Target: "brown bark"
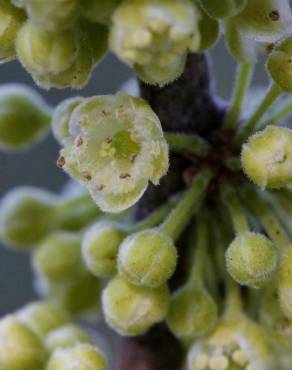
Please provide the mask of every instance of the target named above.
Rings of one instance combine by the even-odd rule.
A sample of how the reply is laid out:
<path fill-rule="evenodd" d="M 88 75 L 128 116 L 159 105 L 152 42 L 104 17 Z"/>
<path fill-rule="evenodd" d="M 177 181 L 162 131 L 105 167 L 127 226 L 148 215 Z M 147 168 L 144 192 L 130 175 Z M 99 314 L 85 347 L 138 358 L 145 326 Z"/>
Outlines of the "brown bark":
<path fill-rule="evenodd" d="M 221 125 L 225 110 L 215 98 L 209 72 L 208 60 L 204 54 L 191 54 L 188 59 L 184 74 L 173 83 L 161 88 L 140 83 L 141 96 L 148 101 L 153 109 L 159 117 L 165 131 L 191 133 L 196 132 L 207 138 L 212 137 L 212 132 Z M 184 354 L 180 344 L 163 323 L 151 329 L 146 335 L 133 338 L 123 338 L 121 344 L 116 366 L 116 370 L 182 370 Z M 184 186 L 183 174 L 190 165 L 189 161 L 185 158 L 172 154 L 170 160 L 170 169 L 167 175 L 162 180 L 159 187 L 150 186 L 137 208 L 136 219 L 141 219 Z M 180 258 L 180 265 L 171 285 L 178 286 L 184 267 L 185 255 L 182 244 L 178 243 Z"/>

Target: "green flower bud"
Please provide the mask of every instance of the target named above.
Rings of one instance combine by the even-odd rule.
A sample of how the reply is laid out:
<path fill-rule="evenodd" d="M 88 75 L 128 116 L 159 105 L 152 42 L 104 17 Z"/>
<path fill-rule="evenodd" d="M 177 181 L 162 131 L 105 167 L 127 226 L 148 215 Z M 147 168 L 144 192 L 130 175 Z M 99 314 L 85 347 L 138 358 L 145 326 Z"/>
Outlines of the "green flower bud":
<path fill-rule="evenodd" d="M 212 18 L 219 19 L 232 17 L 242 11 L 247 4 L 248 0 L 222 0 L 219 2 L 215 0 L 199 0 L 200 4 L 202 7 Z"/>
<path fill-rule="evenodd" d="M 106 370 L 107 366 L 106 360 L 102 352 L 97 348 L 89 344 L 80 343 L 70 348 L 63 348 L 55 350 L 52 355 L 47 365 L 46 370 L 70 370 L 74 368 L 80 370 L 86 370 L 90 369 L 99 370 Z"/>
<path fill-rule="evenodd" d="M 26 325 L 37 335 L 42 338 L 48 335 L 52 331 L 65 324 L 68 320 L 67 315 L 64 311 L 49 303 L 45 302 L 36 302 L 27 305 L 16 313 L 16 318 Z"/>
<path fill-rule="evenodd" d="M 0 208 L 0 234 L 1 238 L 5 244 L 18 248 L 30 248 L 36 245 L 53 227 L 55 222 L 54 197 L 48 193 L 39 189 L 31 187 L 17 187 L 6 194 L 1 201 Z"/>
<path fill-rule="evenodd" d="M 28 15 L 31 21 L 40 28 L 52 31 L 68 29 L 73 25 L 77 17 L 78 13 L 78 0 L 24 0 L 25 7 Z"/>
<path fill-rule="evenodd" d="M 81 6 L 81 13 L 88 21 L 100 23 L 104 23 L 109 21 L 111 16 L 116 8 L 120 0 L 83 0 Z"/>
<path fill-rule="evenodd" d="M 228 271 L 235 281 L 242 285 L 246 285 L 251 287 L 258 288 L 267 282 L 275 272 L 277 267 L 278 257 L 277 252 L 272 242 L 263 235 L 250 232 L 246 232 L 238 235 L 233 241 L 228 248 L 225 255 L 227 268 Z"/>
<path fill-rule="evenodd" d="M 69 124 L 70 118 L 74 109 L 84 100 L 82 97 L 72 97 L 74 98 L 69 98 L 61 102 L 54 111 L 52 123 L 52 128 L 54 136 L 61 145 L 64 144 L 65 140 L 69 135 Z"/>
<path fill-rule="evenodd" d="M 251 136 L 247 144 L 243 146 L 241 158 L 242 166 L 245 173 L 253 182 L 263 189 L 268 188 L 280 188 L 292 184 L 292 130 L 288 128 L 268 126 L 266 129 Z"/>
<path fill-rule="evenodd" d="M 280 42 L 275 46 L 270 55 L 267 62 L 267 69 L 273 80 L 280 88 L 286 92 L 292 92 L 292 61 L 291 63 L 292 57 L 292 37 L 288 37 L 283 41 Z"/>
<path fill-rule="evenodd" d="M 116 223 L 112 222 L 100 221 L 91 226 L 85 233 L 82 242 L 82 253 L 83 259 L 88 269 L 96 276 L 101 277 L 115 275 L 116 270 L 118 250 L 121 243 L 126 236 L 126 231 L 123 227 Z"/>
<path fill-rule="evenodd" d="M 213 329 L 217 320 L 217 308 L 216 304 L 211 296 L 204 288 L 184 286 L 176 291 L 171 298 L 167 319 L 167 324 L 171 331 L 179 338 L 192 339 L 192 338 L 205 335 Z"/>
<path fill-rule="evenodd" d="M 0 87 L 0 149 L 10 151 L 14 151 L 26 148 L 40 140 L 47 132 L 48 127 L 50 123 L 50 118 L 49 109 L 42 98 L 33 90 L 23 85 L 13 84 L 7 84 Z"/>
<path fill-rule="evenodd" d="M 94 313 L 95 315 L 100 305 L 100 285 L 99 281 L 96 277 L 89 273 L 85 272 L 80 276 L 76 279 L 66 285 L 52 285 L 45 288 L 46 292 L 51 300 L 57 305 L 62 308 L 73 316 L 88 316 Z"/>
<path fill-rule="evenodd" d="M 22 24 L 25 20 L 25 13 L 20 9 L 13 6 L 9 0 L 1 0 L 0 3 L 0 63 L 9 61 L 15 57 L 15 39 L 18 31 Z"/>
<path fill-rule="evenodd" d="M 58 231 L 50 235 L 41 242 L 33 256 L 33 267 L 38 276 L 45 280 L 50 284 L 58 283 L 59 284 L 68 283 L 84 270 L 81 258 L 80 238 L 79 234 Z"/>
<path fill-rule="evenodd" d="M 44 348 L 41 341 L 38 336 L 31 331 L 28 327 L 12 316 L 8 316 L 0 321 L 0 365 L 1 369 L 10 370 L 38 370 L 43 368 L 46 355 Z"/>
<path fill-rule="evenodd" d="M 114 96 L 97 96 L 86 100 L 75 109 L 70 120 L 70 131 L 71 137 L 66 140 L 65 146 L 61 153 L 60 158 L 64 164 L 64 169 L 74 178 L 86 186 L 97 205 L 105 212 L 119 212 L 133 205 L 145 192 L 149 179 L 153 184 L 158 184 L 160 179 L 166 172 L 168 168 L 168 147 L 163 135 L 159 120 L 147 103 L 140 99 L 127 96 L 121 93 Z"/>
<path fill-rule="evenodd" d="M 199 31 L 201 40 L 200 45 L 198 51 L 203 51 L 208 49 L 215 44 L 218 40 L 220 35 L 220 31 L 219 22 L 216 20 L 211 18 L 208 14 L 201 10 L 201 18 L 199 22 Z"/>
<path fill-rule="evenodd" d="M 291 273 L 292 259 L 292 248 L 289 246 L 282 256 L 281 258 L 279 270 L 278 275 L 278 292 L 280 305 L 282 310 L 284 314 L 287 318 L 292 319 L 292 277 Z"/>
<path fill-rule="evenodd" d="M 186 54 L 188 50 L 197 51 L 200 45 L 200 35 L 198 29 L 198 23 L 200 16 L 199 12 L 191 0 L 182 0 L 178 2 L 175 0 L 126 0 L 119 5 L 113 16 L 113 24 L 110 35 L 110 45 L 113 51 L 125 62 L 134 67 L 140 78 L 150 83 L 155 83 L 163 85 L 177 78 L 182 72 L 184 67 Z"/>
<path fill-rule="evenodd" d="M 129 236 L 123 242 L 120 247 L 118 257 L 118 265 L 119 273 L 133 284 L 140 285 L 152 288 L 158 287 L 164 284 L 173 274 L 176 268 L 177 256 L 176 248 L 171 238 L 158 230 L 154 229 L 148 229 Z"/>
<path fill-rule="evenodd" d="M 169 298 L 169 293 L 167 288 L 165 285 L 155 289 L 133 285 L 129 283 L 121 277 L 117 276 L 107 285 L 102 294 L 102 305 L 106 321 L 111 327 L 122 335 L 133 336 L 145 333 L 151 326 L 163 320 L 167 314 Z"/>
<path fill-rule="evenodd" d="M 51 353 L 59 348 L 66 348 L 73 347 L 77 343 L 86 343 L 91 344 L 92 340 L 85 330 L 80 327 L 76 325 L 71 324 L 67 324 L 51 332 L 46 338 L 45 343 L 47 350 Z"/>

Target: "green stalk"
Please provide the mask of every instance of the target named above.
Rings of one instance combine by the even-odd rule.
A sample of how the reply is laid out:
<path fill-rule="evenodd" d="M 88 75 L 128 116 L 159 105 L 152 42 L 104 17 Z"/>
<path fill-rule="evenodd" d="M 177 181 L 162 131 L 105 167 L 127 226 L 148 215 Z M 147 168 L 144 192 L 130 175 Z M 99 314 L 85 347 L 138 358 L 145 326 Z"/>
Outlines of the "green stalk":
<path fill-rule="evenodd" d="M 253 69 L 253 64 L 242 64 L 244 63 L 238 65 L 237 74 L 235 85 L 230 107 L 226 115 L 224 123 L 225 128 L 235 130 L 238 123 L 242 114 L 242 109 L 245 97 L 249 87 L 251 80 Z"/>
<path fill-rule="evenodd" d="M 164 135 L 169 145 L 171 150 L 178 153 L 188 153 L 193 154 L 204 157 L 208 154 L 210 150 L 210 146 L 206 140 L 197 135 L 193 134 L 189 135 L 190 134 L 181 134 L 169 133 L 165 132 Z"/>
<path fill-rule="evenodd" d="M 260 129 L 262 129 L 268 126 L 269 125 L 277 124 L 278 122 L 282 121 L 287 118 L 288 118 L 292 111 L 292 103 L 291 98 L 288 98 L 288 99 L 284 101 L 268 119 L 261 123 L 258 127 Z"/>
<path fill-rule="evenodd" d="M 239 286 L 229 277 L 227 277 L 226 280 L 226 289 L 227 291 L 226 300 L 224 313 L 224 317 L 229 320 L 236 319 L 241 315 L 243 310 L 243 306 L 242 299 Z"/>
<path fill-rule="evenodd" d="M 212 177 L 212 173 L 209 169 L 205 169 L 196 176 L 190 188 L 186 190 L 179 202 L 164 222 L 160 225 L 160 230 L 171 237 L 175 241 L 178 239 L 181 233 L 185 228 L 189 222 L 192 216 L 197 212 L 201 202 L 203 194 L 206 190 L 209 183 Z"/>
<path fill-rule="evenodd" d="M 255 130 L 256 126 L 260 120 L 267 111 L 275 101 L 279 98 L 282 93 L 282 89 L 277 85 L 273 83 L 269 88 L 264 98 L 254 113 L 241 129 L 237 135 L 234 142 L 238 145 L 242 144 L 253 132 Z"/>

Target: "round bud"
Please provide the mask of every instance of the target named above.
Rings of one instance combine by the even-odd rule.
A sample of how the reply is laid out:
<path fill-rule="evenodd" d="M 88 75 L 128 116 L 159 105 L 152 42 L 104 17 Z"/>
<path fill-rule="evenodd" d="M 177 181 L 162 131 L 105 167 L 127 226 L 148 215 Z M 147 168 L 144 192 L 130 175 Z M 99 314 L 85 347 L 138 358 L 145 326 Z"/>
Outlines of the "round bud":
<path fill-rule="evenodd" d="M 150 327 L 164 319 L 167 313 L 169 300 L 169 293 L 167 288 L 165 285 L 155 289 L 133 285 L 119 275 L 112 280 L 103 291 L 102 296 L 102 306 L 106 322 L 115 330 L 122 335 L 132 336 L 144 334 Z"/>
<path fill-rule="evenodd" d="M 171 331 L 179 338 L 191 339 L 195 337 L 202 336 L 209 332 L 214 328 L 217 320 L 217 307 L 215 302 L 208 292 L 202 287 L 193 287 L 185 286 L 176 291 L 171 298 L 167 319 L 167 324 Z"/>
<path fill-rule="evenodd" d="M 97 348 L 89 344 L 80 343 L 70 348 L 64 348 L 56 349 L 53 353 L 47 365 L 46 370 L 69 370 L 73 369 L 84 370 L 92 369 L 97 370 L 106 370 L 107 366 L 106 360 L 102 352 Z"/>
<path fill-rule="evenodd" d="M 92 0 L 83 0 L 81 6 L 81 14 L 82 14 L 84 18 L 91 22 L 104 23 L 108 22 L 109 21 L 111 16 L 116 8 L 118 6 L 119 0 L 104 0 L 100 1 Z"/>
<path fill-rule="evenodd" d="M 16 43 L 16 47 L 19 60 L 30 73 L 37 76 L 40 75 L 52 74 L 56 75 L 69 69 L 75 61 L 78 54 L 79 46 L 79 41 L 77 36 L 77 32 L 71 31 L 48 32 L 37 27 L 31 22 L 27 21 L 18 32 Z"/>
<path fill-rule="evenodd" d="M 28 327 L 12 316 L 8 316 L 0 321 L 0 365 L 1 369 L 10 370 L 38 370 L 43 368 L 46 354 L 41 341 L 38 336 L 31 331 Z"/>
<path fill-rule="evenodd" d="M 33 90 L 23 85 L 13 84 L 8 84 L 0 86 L 0 149 L 10 151 L 8 150 L 14 151 L 26 148 L 38 141 L 47 133 L 50 122 L 50 118 L 49 109 L 42 98 Z"/>
<path fill-rule="evenodd" d="M 52 234 L 45 238 L 39 245 L 33 256 L 33 265 L 34 269 L 38 275 L 49 283 L 56 283 L 60 284 L 67 283 L 78 276 L 83 269 L 83 266 L 81 258 L 80 237 L 78 234 L 59 231 Z"/>
<path fill-rule="evenodd" d="M 0 0 L 0 15 L 1 13 L 0 22 L 0 63 L 9 61 L 15 57 L 15 39 L 18 31 L 21 26 L 25 20 L 25 14 L 22 9 L 17 8 L 8 0 Z"/>
<path fill-rule="evenodd" d="M 77 343 L 90 343 L 92 342 L 90 337 L 85 330 L 78 326 L 73 324 L 67 324 L 51 332 L 46 338 L 45 343 L 47 349 L 51 354 L 55 350 L 59 348 L 66 348 L 73 347 Z"/>
<path fill-rule="evenodd" d="M 205 11 L 213 18 L 218 19 L 233 17 L 244 9 L 248 2 L 247 0 L 221 0 L 220 2 L 212 0 L 199 0 L 200 4 Z"/>
<path fill-rule="evenodd" d="M 282 310 L 284 314 L 287 318 L 292 319 L 292 276 L 291 272 L 292 268 L 292 250 L 291 245 L 284 253 L 281 257 L 278 275 L 278 293 L 280 305 Z"/>
<path fill-rule="evenodd" d="M 77 19 L 78 13 L 78 0 L 24 0 L 24 5 L 30 20 L 39 27 L 46 30 L 53 31 L 67 29 L 71 27 Z"/>
<path fill-rule="evenodd" d="M 117 257 L 120 244 L 126 236 L 126 232 L 124 228 L 118 224 L 113 222 L 100 221 L 94 224 L 86 230 L 82 242 L 82 253 L 83 259 L 88 269 L 95 275 L 99 277 L 110 276 L 114 275 L 116 271 Z"/>
<path fill-rule="evenodd" d="M 245 173 L 253 182 L 263 189 L 268 188 L 280 188 L 292 184 L 292 130 L 285 127 L 280 127 L 268 126 L 266 129 L 251 136 L 248 142 L 243 147 L 241 157 L 242 166 Z"/>
<path fill-rule="evenodd" d="M 188 50 L 197 51 L 200 44 L 200 36 L 198 28 L 198 22 L 200 18 L 200 14 L 192 1 L 188 0 L 164 0 L 160 1 L 152 0 L 126 0 L 119 5 L 112 18 L 113 23 L 110 33 L 110 45 L 113 51 L 125 62 L 134 67 L 140 78 L 149 83 L 164 85 L 178 77 L 183 71 Z"/>
<path fill-rule="evenodd" d="M 69 98 L 63 101 L 58 105 L 53 114 L 52 125 L 52 130 L 55 138 L 61 145 L 64 144 L 65 140 L 69 135 L 69 124 L 70 118 L 74 109 L 84 100 L 82 97 L 72 97 L 74 98 Z"/>
<path fill-rule="evenodd" d="M 90 273 L 84 273 L 76 279 L 66 285 L 56 285 L 48 286 L 46 294 L 60 307 L 69 313 L 73 316 L 87 316 L 97 312 L 100 305 L 100 284 L 98 279 Z"/>
<path fill-rule="evenodd" d="M 244 232 L 246 233 L 239 234 L 233 241 L 228 248 L 225 255 L 227 268 L 228 271 L 235 281 L 242 285 L 246 285 L 251 287 L 258 288 L 264 285 L 276 271 L 278 259 L 278 254 L 272 242 L 262 234 L 258 234 L 251 232 Z"/>
<path fill-rule="evenodd" d="M 270 75 L 273 80 L 283 91 L 291 93 L 292 91 L 292 37 L 289 37 L 275 45 L 268 59 L 267 64 L 267 69 Z"/>
<path fill-rule="evenodd" d="M 155 229 L 145 230 L 129 236 L 123 242 L 120 247 L 118 257 L 118 265 L 119 273 L 133 284 L 137 285 L 141 285 L 154 288 L 163 285 L 173 274 L 175 270 L 177 259 L 177 252 L 175 247 L 171 238 Z"/>
<path fill-rule="evenodd" d="M 101 209 L 106 212 L 119 212 L 133 205 L 144 193 L 150 180 L 153 184 L 158 184 L 160 179 L 166 172 L 168 168 L 168 147 L 163 135 L 162 129 L 158 118 L 147 103 L 140 99 L 127 96 L 122 93 L 112 96 L 98 96 L 87 99 L 74 110 L 70 120 L 70 134 L 60 155 L 63 167 L 69 174 L 87 187 L 94 200 Z"/>
<path fill-rule="evenodd" d="M 36 245 L 53 227 L 55 223 L 55 213 L 54 204 L 55 200 L 53 196 L 47 192 L 31 187 L 17 187 L 6 194 L 1 201 L 0 208 L 0 234 L 1 238 L 5 244 L 18 248 L 30 248 Z"/>
<path fill-rule="evenodd" d="M 199 23 L 199 31 L 201 40 L 200 42 L 200 46 L 198 51 L 203 51 L 208 49 L 212 47 L 218 40 L 220 35 L 220 31 L 219 22 L 216 20 L 212 18 L 206 13 L 202 10 L 201 11 L 201 17 Z"/>
<path fill-rule="evenodd" d="M 16 313 L 16 318 L 26 325 L 37 335 L 42 338 L 48 335 L 52 331 L 66 323 L 68 319 L 66 313 L 62 310 L 51 304 L 46 302 L 36 302 L 27 305 Z"/>

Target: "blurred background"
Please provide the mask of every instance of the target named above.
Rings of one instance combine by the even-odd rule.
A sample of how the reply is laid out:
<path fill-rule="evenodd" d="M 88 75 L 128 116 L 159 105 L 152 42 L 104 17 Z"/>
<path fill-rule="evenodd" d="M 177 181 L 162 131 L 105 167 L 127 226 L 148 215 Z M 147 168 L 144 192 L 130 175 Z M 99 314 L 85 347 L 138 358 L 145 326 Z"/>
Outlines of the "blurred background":
<path fill-rule="evenodd" d="M 20 185 L 32 185 L 58 192 L 62 189 L 68 178 L 56 165 L 56 159 L 59 148 L 54 138 L 50 136 L 28 151 L 15 154 L 0 153 L 0 197 L 11 188 Z M 1 246 L 0 251 L 0 316 L 14 310 L 35 298 L 35 293 L 32 286 L 32 277 L 28 255 L 24 253 L 14 252 Z M 49 91 L 40 90 L 41 93 L 53 107 L 65 98 L 76 95 L 89 96 L 100 94 L 106 94 L 115 93 L 132 75 L 130 70 L 113 56 L 109 54 L 96 69 L 88 85 L 82 91 L 64 90 L 57 90 L 53 89 Z M 235 66 L 233 61 L 226 52 L 223 42 L 219 42 L 211 51 L 212 69 L 215 76 L 217 94 L 228 100 L 232 88 Z M 37 89 L 28 73 L 24 70 L 18 62 L 12 62 L 0 66 L 0 84 L 15 82 L 27 84 Z M 264 84 L 266 78 L 263 61 L 260 61 L 255 76 L 255 85 Z"/>

